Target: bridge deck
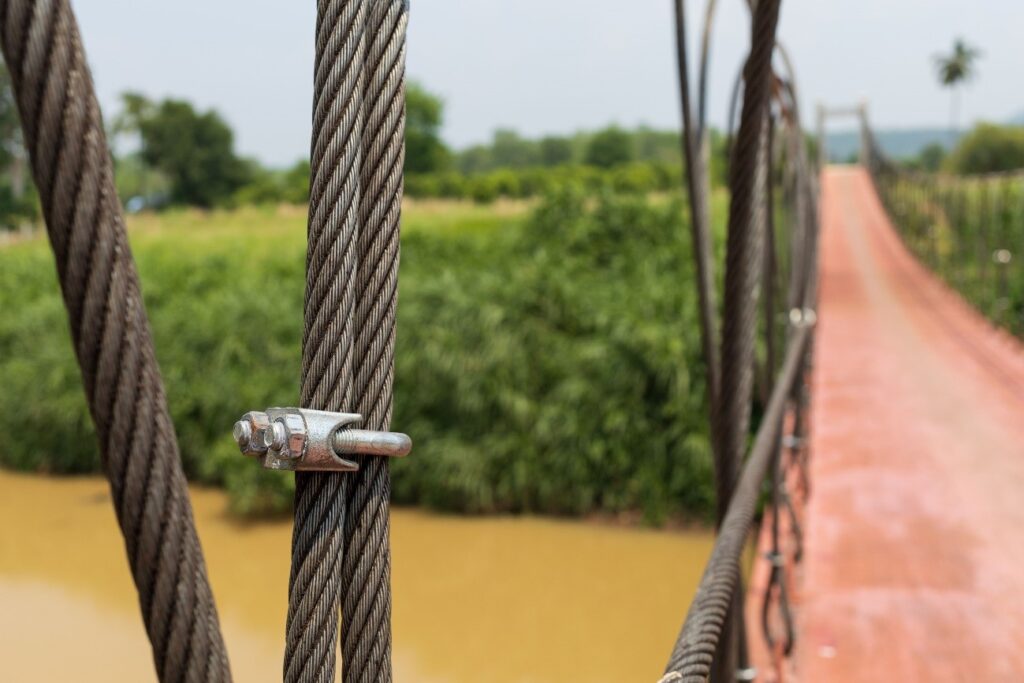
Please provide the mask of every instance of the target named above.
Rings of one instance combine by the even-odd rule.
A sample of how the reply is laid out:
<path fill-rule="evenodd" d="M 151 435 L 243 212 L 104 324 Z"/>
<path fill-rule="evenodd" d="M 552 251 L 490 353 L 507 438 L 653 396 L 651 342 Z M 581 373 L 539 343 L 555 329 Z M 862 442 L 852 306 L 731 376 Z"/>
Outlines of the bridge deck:
<path fill-rule="evenodd" d="M 823 229 L 820 322 L 813 379 L 812 494 L 806 513 L 806 554 L 799 594 L 797 674 L 801 681 L 1014 681 L 1024 669 L 1024 353 L 1017 343 L 989 326 L 909 255 L 892 229 L 864 170 L 830 167 L 823 180 Z"/>

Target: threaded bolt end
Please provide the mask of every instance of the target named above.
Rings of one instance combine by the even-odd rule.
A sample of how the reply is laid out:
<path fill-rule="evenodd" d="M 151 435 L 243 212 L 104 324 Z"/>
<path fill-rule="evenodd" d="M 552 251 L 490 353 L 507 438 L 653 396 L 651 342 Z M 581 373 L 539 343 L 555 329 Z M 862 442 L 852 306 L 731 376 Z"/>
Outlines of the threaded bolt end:
<path fill-rule="evenodd" d="M 234 424 L 232 435 L 235 441 L 243 450 L 247 449 L 251 443 L 252 439 L 252 429 L 250 424 L 246 421 L 239 421 Z"/>

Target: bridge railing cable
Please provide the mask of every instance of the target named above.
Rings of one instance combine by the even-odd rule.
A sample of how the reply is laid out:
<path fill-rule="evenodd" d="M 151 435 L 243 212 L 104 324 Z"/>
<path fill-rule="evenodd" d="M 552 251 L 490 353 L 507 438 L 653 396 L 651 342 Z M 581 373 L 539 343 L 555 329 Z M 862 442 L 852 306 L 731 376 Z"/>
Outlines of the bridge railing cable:
<path fill-rule="evenodd" d="M 718 500 L 719 536 L 670 658 L 662 681 L 730 681 L 753 674 L 740 652 L 747 633 L 742 621 L 743 590 L 739 559 L 748 542 L 763 487 L 769 486 L 776 515 L 789 514 L 788 529 L 797 533 L 800 525 L 785 486 L 792 468 L 804 470 L 797 480 L 806 482 L 806 451 L 791 441 L 783 450 L 782 433 L 788 424 L 793 430 L 805 430 L 806 374 L 815 318 L 817 235 L 817 182 L 800 119 L 792 62 L 776 39 L 780 0 L 761 0 L 752 6 L 751 50 L 735 87 L 731 110 L 739 110 L 739 127 L 729 138 L 729 180 L 730 200 L 722 318 L 705 325 L 704 336 L 720 346 L 721 384 L 717 391 L 711 391 Z M 689 108 L 685 56 L 685 25 L 681 2 L 676 2 L 678 47 L 683 108 L 684 142 L 689 182 L 686 188 L 693 217 L 709 204 L 699 181 L 702 171 L 689 166 L 702 161 L 695 155 L 697 129 Z M 783 622 L 783 650 L 790 651 L 794 639 L 787 593 L 788 567 L 781 563 L 773 572 L 764 601 L 766 640 L 775 641 L 774 620 L 766 617 L 777 610 Z M 761 403 L 754 445 L 744 458 L 755 403 Z M 770 554 L 782 556 L 784 543 L 776 532 Z M 777 55 L 783 67 L 780 74 L 772 62 Z M 796 416 L 786 419 L 791 406 Z"/>

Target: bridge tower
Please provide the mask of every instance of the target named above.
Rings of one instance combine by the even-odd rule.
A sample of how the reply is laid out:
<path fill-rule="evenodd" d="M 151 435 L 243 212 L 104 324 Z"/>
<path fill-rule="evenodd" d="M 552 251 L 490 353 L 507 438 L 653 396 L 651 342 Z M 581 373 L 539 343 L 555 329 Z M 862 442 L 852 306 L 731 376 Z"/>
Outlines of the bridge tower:
<path fill-rule="evenodd" d="M 839 117 L 853 117 L 857 119 L 859 139 L 859 150 L 858 157 L 862 165 L 870 166 L 873 148 L 868 125 L 868 104 L 866 100 L 862 100 L 859 104 L 850 106 L 829 108 L 822 103 L 817 104 L 816 130 L 818 142 L 818 160 L 819 168 L 824 168 L 828 162 L 826 127 L 828 119 Z"/>

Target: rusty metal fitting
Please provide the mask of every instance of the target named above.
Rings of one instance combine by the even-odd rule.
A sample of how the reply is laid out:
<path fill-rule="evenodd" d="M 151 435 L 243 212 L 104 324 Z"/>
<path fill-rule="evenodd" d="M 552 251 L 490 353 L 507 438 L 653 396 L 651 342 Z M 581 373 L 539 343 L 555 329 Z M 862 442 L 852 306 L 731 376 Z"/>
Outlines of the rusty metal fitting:
<path fill-rule="evenodd" d="M 269 408 L 264 412 L 254 411 L 246 413 L 234 426 L 233 435 L 243 454 L 258 458 L 265 468 L 278 470 L 355 472 L 359 469 L 358 464 L 344 456 L 359 454 L 389 457 L 403 457 L 411 451 L 411 439 L 405 434 L 354 429 L 349 428 L 362 421 L 362 415 L 351 413 L 337 413 L 299 408 Z"/>

